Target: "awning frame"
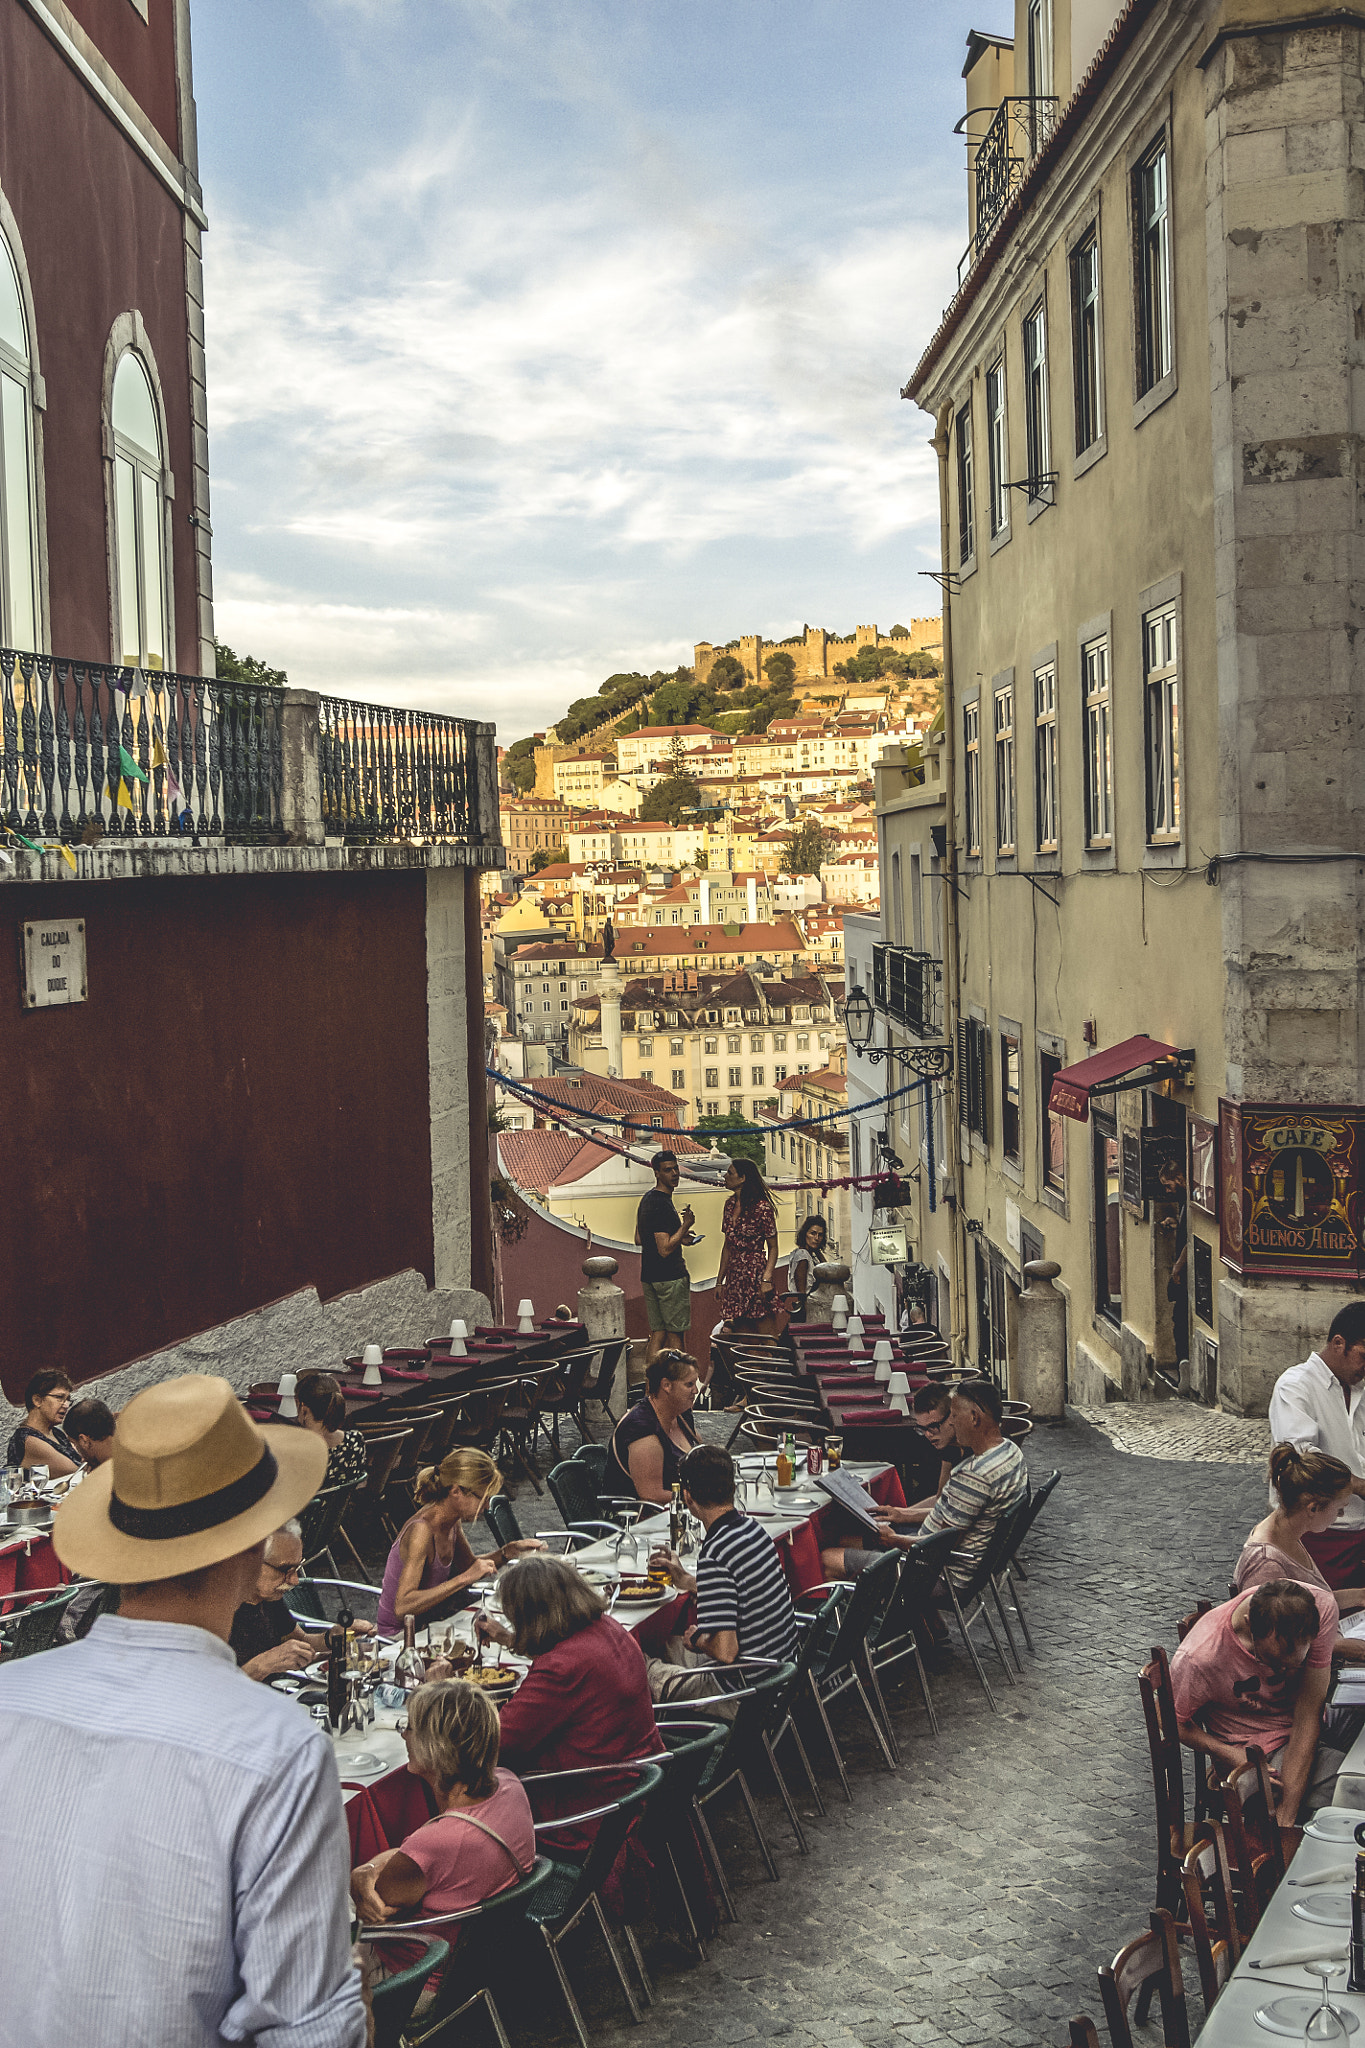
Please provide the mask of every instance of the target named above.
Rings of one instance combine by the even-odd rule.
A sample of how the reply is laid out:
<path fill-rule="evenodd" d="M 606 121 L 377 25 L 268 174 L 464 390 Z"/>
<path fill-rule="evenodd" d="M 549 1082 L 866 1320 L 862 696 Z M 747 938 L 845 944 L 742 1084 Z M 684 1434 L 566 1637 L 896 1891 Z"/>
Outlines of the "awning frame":
<path fill-rule="evenodd" d="M 1195 1049 L 1177 1049 L 1174 1054 L 1159 1061 L 1151 1061 L 1127 1074 L 1090 1088 L 1086 1093 L 1092 1102 L 1105 1096 L 1141 1089 L 1169 1079 L 1184 1080 L 1196 1063 Z"/>

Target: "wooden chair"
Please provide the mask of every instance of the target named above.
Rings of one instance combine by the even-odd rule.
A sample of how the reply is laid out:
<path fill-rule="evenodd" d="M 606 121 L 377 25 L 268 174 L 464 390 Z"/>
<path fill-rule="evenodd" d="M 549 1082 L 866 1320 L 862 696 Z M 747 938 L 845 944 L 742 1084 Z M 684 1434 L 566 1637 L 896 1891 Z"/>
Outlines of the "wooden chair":
<path fill-rule="evenodd" d="M 1221 1818 L 1221 1808 L 1217 1793 L 1217 1776 L 1212 1764 L 1202 1751 L 1193 1751 L 1192 1758 L 1194 1816 L 1197 1822 L 1206 1818 Z M 1183 1643 L 1197 1622 L 1210 1611 L 1214 1604 L 1209 1598 L 1197 1599 L 1194 1609 L 1177 1622 L 1177 1641 Z"/>
<path fill-rule="evenodd" d="M 1225 1837 L 1220 1823 L 1210 1822 L 1208 1838 L 1192 1847 L 1182 1863 L 1182 1880 L 1191 1936 L 1198 1964 L 1204 2008 L 1207 2015 L 1240 1958 L 1242 1945 L 1238 1930 Z"/>
<path fill-rule="evenodd" d="M 1093 2021 L 1086 2015 L 1077 2015 L 1069 2023 L 1069 2048 L 1099 2048 L 1098 2036 Z"/>
<path fill-rule="evenodd" d="M 1273 1892 L 1286 1875 L 1284 1832 L 1290 1833 L 1296 1847 L 1299 1830 L 1281 1830 L 1275 1815 L 1275 1794 L 1267 1761 L 1261 1749 L 1251 1745 L 1247 1752 L 1248 1763 L 1228 1776 L 1217 1789 L 1222 1805 L 1224 1827 L 1240 1931 L 1244 1943 L 1250 1938 Z"/>
<path fill-rule="evenodd" d="M 1182 1746 L 1179 1736 L 1167 1655 L 1161 1646 L 1153 1646 L 1150 1662 L 1139 1671 L 1138 1679 L 1147 1731 L 1156 1809 L 1157 1844 L 1156 1908 L 1178 1913 L 1183 1911 L 1182 1865 L 1187 1854 L 1207 1832 L 1201 1817 L 1192 1822 L 1186 1820 Z"/>
<path fill-rule="evenodd" d="M 1189 2018 L 1180 1965 L 1176 1924 L 1171 1913 L 1159 1909 L 1150 1915 L 1150 1932 L 1124 1945 L 1111 1964 L 1101 1966 L 1098 1972 L 1101 1998 L 1112 2048 L 1134 2048 L 1128 2013 L 1134 2000 L 1139 1999 L 1139 2012 L 1147 2009 L 1154 1991 L 1161 2004 L 1163 2038 L 1168 2048 L 1190 2048 Z"/>

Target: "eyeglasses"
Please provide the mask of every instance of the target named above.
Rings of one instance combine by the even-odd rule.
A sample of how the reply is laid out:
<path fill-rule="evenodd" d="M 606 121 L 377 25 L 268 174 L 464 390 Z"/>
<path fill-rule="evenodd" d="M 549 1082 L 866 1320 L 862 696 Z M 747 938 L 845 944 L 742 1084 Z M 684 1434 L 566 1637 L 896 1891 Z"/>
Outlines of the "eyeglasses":
<path fill-rule="evenodd" d="M 395 1732 L 405 1740 L 408 1738 L 410 1725 L 407 1717 L 402 1717 L 395 1724 Z"/>
<path fill-rule="evenodd" d="M 277 1575 L 282 1581 L 297 1577 L 303 1567 L 301 1562 L 285 1565 L 277 1564 L 267 1558 L 264 1562 L 267 1568 Z"/>

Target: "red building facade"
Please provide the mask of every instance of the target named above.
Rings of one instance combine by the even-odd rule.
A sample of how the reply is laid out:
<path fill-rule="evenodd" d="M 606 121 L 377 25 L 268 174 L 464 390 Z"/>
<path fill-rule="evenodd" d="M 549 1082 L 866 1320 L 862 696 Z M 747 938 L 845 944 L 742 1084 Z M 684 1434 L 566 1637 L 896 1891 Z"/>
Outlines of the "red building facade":
<path fill-rule="evenodd" d="M 187 0 L 0 0 L 0 646 L 194 673 L 213 673 L 213 635 L 200 236 L 206 224 L 198 181 Z"/>

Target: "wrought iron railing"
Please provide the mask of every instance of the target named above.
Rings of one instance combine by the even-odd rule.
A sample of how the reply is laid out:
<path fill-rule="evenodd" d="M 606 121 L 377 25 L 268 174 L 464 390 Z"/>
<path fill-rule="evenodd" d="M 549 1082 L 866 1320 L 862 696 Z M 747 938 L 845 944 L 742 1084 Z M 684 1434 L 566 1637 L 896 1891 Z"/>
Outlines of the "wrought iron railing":
<path fill-rule="evenodd" d="M 132 669 L 0 649 L 0 821 L 26 836 L 72 843 L 94 836 L 124 838 L 222 836 L 238 843 L 281 838 L 283 694 L 280 690 L 164 671 Z"/>
<path fill-rule="evenodd" d="M 932 956 L 885 943 L 873 947 L 873 1000 L 878 1011 L 924 1038 L 938 1038 L 942 1032 L 941 987 L 943 966 Z"/>
<path fill-rule="evenodd" d="M 1057 126 L 1059 103 L 1057 96 L 1009 96 L 1002 100 L 978 146 L 969 167 L 974 175 L 976 217 L 974 235 L 958 266 L 959 285 L 984 250 L 998 222 L 1022 181 L 1030 164 L 1050 140 Z"/>
<path fill-rule="evenodd" d="M 405 710 L 325 696 L 320 699 L 319 760 L 323 821 L 327 834 L 355 842 L 407 839 L 470 841 L 478 837 L 478 728 L 474 723 L 419 710 Z"/>

